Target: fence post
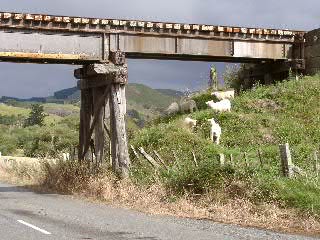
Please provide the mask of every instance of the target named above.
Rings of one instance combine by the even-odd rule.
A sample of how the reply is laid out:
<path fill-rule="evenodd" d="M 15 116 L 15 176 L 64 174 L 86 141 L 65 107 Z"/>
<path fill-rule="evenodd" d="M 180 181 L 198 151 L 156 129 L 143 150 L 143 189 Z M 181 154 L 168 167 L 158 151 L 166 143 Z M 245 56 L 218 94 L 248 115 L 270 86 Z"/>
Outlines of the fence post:
<path fill-rule="evenodd" d="M 258 155 L 261 166 L 263 166 L 262 153 L 262 151 L 259 147 L 258 151 Z"/>
<path fill-rule="evenodd" d="M 248 159 L 247 152 L 243 152 L 245 153 L 243 154 L 246 166 L 247 168 L 249 166 Z"/>
<path fill-rule="evenodd" d="M 230 154 L 230 161 L 231 165 L 234 165 L 234 159 L 233 154 Z"/>
<path fill-rule="evenodd" d="M 316 173 L 317 178 L 319 174 L 319 169 L 320 167 L 318 161 L 318 151 L 314 151 L 314 169 Z"/>
<path fill-rule="evenodd" d="M 225 165 L 225 155 L 221 153 L 222 154 L 219 154 L 220 165 L 223 166 Z"/>
<path fill-rule="evenodd" d="M 287 143 L 283 145 L 279 145 L 280 153 L 281 160 L 282 172 L 285 177 L 289 177 L 289 178 L 293 176 L 293 165 L 290 150 L 289 144 Z"/>

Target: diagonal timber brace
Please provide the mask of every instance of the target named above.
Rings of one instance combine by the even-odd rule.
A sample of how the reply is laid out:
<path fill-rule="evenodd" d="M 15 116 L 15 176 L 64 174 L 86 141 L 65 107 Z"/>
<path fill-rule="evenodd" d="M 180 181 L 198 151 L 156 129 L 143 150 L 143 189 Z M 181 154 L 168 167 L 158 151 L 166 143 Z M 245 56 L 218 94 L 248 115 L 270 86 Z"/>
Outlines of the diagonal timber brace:
<path fill-rule="evenodd" d="M 105 133 L 110 136 L 111 144 L 112 165 L 114 172 L 123 177 L 127 177 L 129 173 L 129 169 L 130 161 L 128 152 L 126 128 L 125 123 L 126 108 L 125 85 L 128 80 L 127 64 L 124 64 L 123 55 L 119 54 L 113 57 L 117 63 L 101 64 L 95 64 L 87 65 L 82 68 L 75 70 L 75 77 L 79 79 L 78 86 L 81 90 L 80 130 L 79 139 L 79 160 L 87 160 L 87 154 L 91 144 L 94 143 L 94 148 L 97 164 L 103 163 L 104 158 L 104 145 Z M 110 132 L 105 123 L 108 118 L 105 113 L 110 111 Z"/>

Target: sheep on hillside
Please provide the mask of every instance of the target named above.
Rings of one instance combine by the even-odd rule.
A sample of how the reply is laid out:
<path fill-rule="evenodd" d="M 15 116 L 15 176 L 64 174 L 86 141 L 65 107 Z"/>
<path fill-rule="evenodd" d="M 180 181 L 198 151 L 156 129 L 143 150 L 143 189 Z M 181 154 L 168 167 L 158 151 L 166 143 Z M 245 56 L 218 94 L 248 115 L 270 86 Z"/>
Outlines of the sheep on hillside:
<path fill-rule="evenodd" d="M 189 112 L 193 113 L 193 112 L 198 110 L 196 103 L 194 100 L 186 98 L 183 98 L 179 103 L 179 104 L 176 102 L 171 103 L 171 105 L 165 110 L 165 114 L 169 116 L 174 115 L 180 112 L 182 113 Z"/>
<path fill-rule="evenodd" d="M 194 100 L 188 98 L 184 98 L 180 100 L 180 105 L 179 103 L 180 108 L 180 112 L 182 113 L 189 112 L 193 113 L 193 112 L 198 110 L 196 103 Z"/>
<path fill-rule="evenodd" d="M 211 94 L 211 95 L 216 97 L 219 100 L 229 99 L 233 99 L 235 94 L 235 91 L 233 90 L 229 90 L 227 91 L 216 91 Z"/>
<path fill-rule="evenodd" d="M 222 131 L 220 125 L 218 123 L 217 124 L 213 118 L 208 120 L 211 124 L 210 137 L 211 141 L 216 143 L 218 146 L 220 143 L 220 139 Z"/>
<path fill-rule="evenodd" d="M 184 122 L 183 122 L 186 127 L 192 130 L 196 127 L 197 124 L 197 120 L 191 119 L 190 117 L 186 117 L 184 120 Z"/>
<path fill-rule="evenodd" d="M 170 115 L 168 116 L 176 114 L 179 112 L 179 107 L 178 103 L 174 102 L 172 103 L 171 103 L 169 107 L 165 110 L 166 115 Z"/>
<path fill-rule="evenodd" d="M 231 104 L 230 100 L 226 99 L 224 99 L 219 102 L 215 102 L 212 100 L 205 103 L 216 112 L 231 112 Z"/>

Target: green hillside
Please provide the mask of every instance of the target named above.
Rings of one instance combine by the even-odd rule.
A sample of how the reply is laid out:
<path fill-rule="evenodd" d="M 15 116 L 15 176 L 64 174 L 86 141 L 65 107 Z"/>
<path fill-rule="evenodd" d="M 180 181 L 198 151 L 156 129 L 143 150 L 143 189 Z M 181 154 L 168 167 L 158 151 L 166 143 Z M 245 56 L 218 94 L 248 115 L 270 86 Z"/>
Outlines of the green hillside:
<path fill-rule="evenodd" d="M 282 206 L 293 207 L 302 211 L 320 215 L 320 181 L 315 177 L 314 164 L 312 159 L 313 153 L 320 146 L 320 76 L 314 77 L 305 77 L 300 80 L 285 81 L 271 86 L 259 86 L 250 91 L 244 92 L 232 102 L 232 113 L 214 114 L 212 110 L 206 108 L 192 114 L 180 115 L 171 118 L 159 119 L 151 126 L 142 130 L 131 140 L 131 144 L 137 147 L 144 147 L 149 154 L 156 150 L 169 165 L 169 170 L 160 172 L 160 180 L 166 185 L 169 192 L 193 194 L 206 194 L 211 193 L 210 199 L 220 201 L 231 198 L 245 198 L 257 204 L 265 202 L 276 202 Z M 290 143 L 294 163 L 308 174 L 289 180 L 281 176 L 280 170 L 279 144 Z M 152 167 L 145 161 L 139 160 L 135 166 L 133 176 L 146 184 L 151 184 L 155 181 Z M 217 146 L 209 141 L 210 126 L 207 120 L 213 117 L 218 121 L 222 129 L 221 145 Z M 183 119 L 188 116 L 199 121 L 194 132 L 183 127 Z M 204 106 L 203 101 L 211 97 L 208 93 L 195 97 L 199 106 Z M 218 157 L 219 153 L 225 153 L 227 164 L 221 167 Z M 260 148 L 264 165 L 260 165 L 257 152 Z M 194 152 L 199 166 L 194 166 L 192 152 Z M 231 153 L 235 162 L 231 164 L 228 159 Z M 247 162 L 244 161 L 244 152 L 246 152 Z"/>
<path fill-rule="evenodd" d="M 127 92 L 126 93 L 129 104 L 136 104 L 141 105 L 148 109 L 149 108 L 158 108 L 162 109 L 167 107 L 173 100 L 174 102 L 174 97 L 169 96 L 163 94 L 158 91 L 146 86 L 142 84 L 129 84 L 127 88 Z"/>
<path fill-rule="evenodd" d="M 182 93 L 178 91 L 167 89 L 162 89 L 156 90 L 142 84 L 130 83 L 127 85 L 126 92 L 129 105 L 137 105 L 142 106 L 146 109 L 155 108 L 164 108 L 168 106 L 175 98 L 180 97 Z M 68 88 L 70 89 L 65 89 L 58 91 L 53 94 L 56 99 L 62 99 L 66 100 L 79 101 L 80 99 L 80 91 L 75 88 Z"/>

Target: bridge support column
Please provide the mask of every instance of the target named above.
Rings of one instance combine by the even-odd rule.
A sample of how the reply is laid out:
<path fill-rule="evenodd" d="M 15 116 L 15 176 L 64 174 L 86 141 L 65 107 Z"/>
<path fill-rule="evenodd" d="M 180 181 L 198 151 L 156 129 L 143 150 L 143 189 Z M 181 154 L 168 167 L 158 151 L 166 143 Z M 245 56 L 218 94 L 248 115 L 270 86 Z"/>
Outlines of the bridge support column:
<path fill-rule="evenodd" d="M 90 147 L 93 148 L 95 155 L 97 164 L 102 163 L 104 159 L 105 135 L 109 135 L 111 144 L 112 167 L 114 172 L 124 178 L 128 177 L 130 161 L 128 151 L 125 119 L 126 107 L 125 86 L 128 80 L 127 66 L 123 55 L 117 52 L 113 54 L 112 63 L 106 64 L 95 64 L 87 65 L 82 68 L 75 70 L 75 77 L 79 79 L 78 85 L 81 90 L 80 132 L 79 133 L 79 160 L 88 160 L 87 154 Z M 110 131 L 108 126 L 110 123 Z"/>

